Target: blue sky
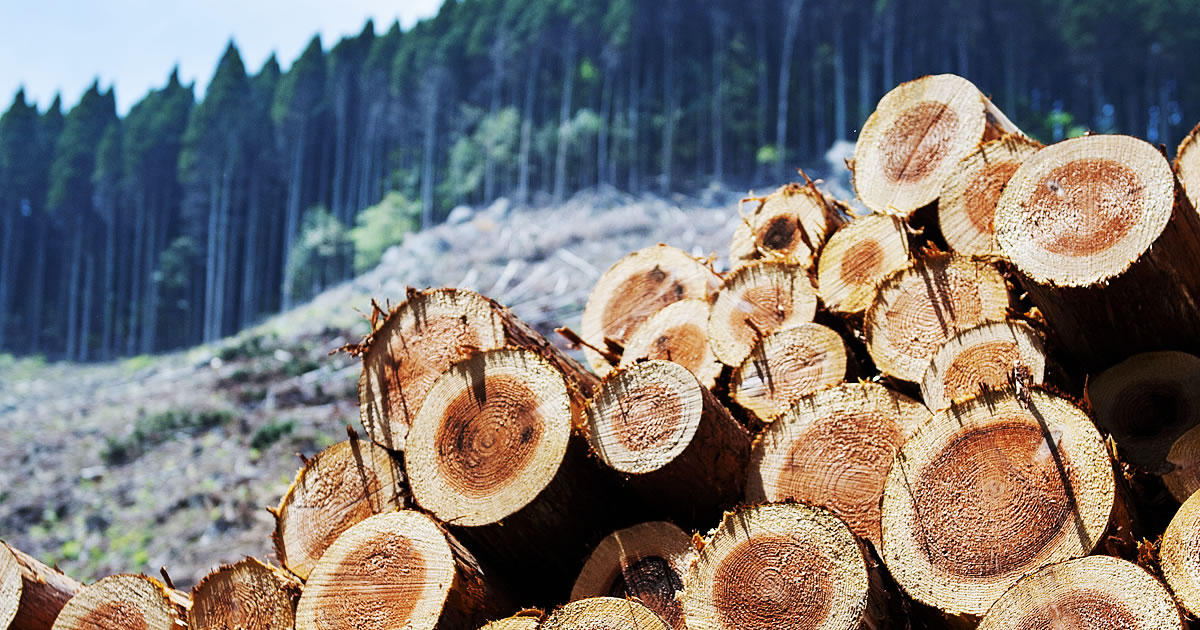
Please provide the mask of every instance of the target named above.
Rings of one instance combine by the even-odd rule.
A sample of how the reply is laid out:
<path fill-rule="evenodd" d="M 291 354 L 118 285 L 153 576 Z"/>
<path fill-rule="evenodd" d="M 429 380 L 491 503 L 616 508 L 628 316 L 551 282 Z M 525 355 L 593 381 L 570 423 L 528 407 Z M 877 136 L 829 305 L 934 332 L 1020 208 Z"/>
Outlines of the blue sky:
<path fill-rule="evenodd" d="M 0 0 L 0 112 L 7 108 L 20 85 L 25 85 L 27 97 L 44 108 L 60 90 L 67 108 L 74 105 L 96 76 L 104 87 L 115 84 L 118 109 L 123 114 L 150 89 L 164 84 L 173 66 L 178 64 L 183 82 L 196 81 L 196 95 L 201 96 L 230 37 L 235 40 L 249 70 L 256 71 L 274 50 L 285 69 L 299 54 L 313 34 L 319 32 L 327 49 L 344 35 L 359 33 L 368 18 L 373 18 L 380 34 L 397 18 L 406 29 L 419 19 L 435 14 L 442 0 L 148 0 Z"/>

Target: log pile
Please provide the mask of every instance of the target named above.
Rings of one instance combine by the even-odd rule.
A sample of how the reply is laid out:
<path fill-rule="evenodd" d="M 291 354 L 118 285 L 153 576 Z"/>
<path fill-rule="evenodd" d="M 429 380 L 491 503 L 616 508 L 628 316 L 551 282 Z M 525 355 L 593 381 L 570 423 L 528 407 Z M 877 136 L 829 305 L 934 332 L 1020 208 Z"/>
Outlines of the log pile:
<path fill-rule="evenodd" d="M 744 201 L 727 258 L 701 260 L 663 243 L 629 254 L 600 276 L 576 332 L 563 328 L 560 348 L 486 296 L 453 288 L 410 290 L 399 305 L 373 306 L 371 334 L 348 350 L 362 359 L 359 432 L 308 459 L 273 512 L 277 566 L 250 559 L 219 568 L 187 594 L 145 575 L 115 575 L 84 586 L 18 551 L 0 545 L 0 628 L 395 628 L 519 630 L 626 628 L 651 630 L 985 628 L 1182 628 L 1200 609 L 1200 234 L 1197 130 L 1181 146 L 1175 163 L 1141 139 L 1093 135 L 1044 146 L 1022 134 L 973 84 L 943 74 L 902 84 L 883 98 L 863 128 L 852 165 L 856 194 L 871 213 L 857 217 L 808 179 Z"/>

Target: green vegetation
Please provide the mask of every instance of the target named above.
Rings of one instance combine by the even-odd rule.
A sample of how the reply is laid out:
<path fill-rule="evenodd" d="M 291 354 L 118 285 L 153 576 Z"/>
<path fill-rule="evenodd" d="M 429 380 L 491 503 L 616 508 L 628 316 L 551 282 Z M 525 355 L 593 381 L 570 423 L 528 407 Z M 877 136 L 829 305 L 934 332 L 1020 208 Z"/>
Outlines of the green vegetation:
<path fill-rule="evenodd" d="M 174 434 L 181 432 L 195 433 L 211 429 L 229 422 L 233 417 L 230 412 L 222 410 L 169 410 L 163 412 L 138 418 L 129 434 L 122 436 L 110 436 L 105 438 L 105 443 L 100 452 L 101 458 L 106 464 L 115 465 L 127 463 L 141 456 L 145 451 L 171 439 Z"/>
<path fill-rule="evenodd" d="M 251 438 L 250 445 L 253 449 L 262 450 L 267 448 L 282 438 L 292 434 L 295 428 L 295 422 L 291 420 L 282 420 L 274 419 L 269 422 L 258 427 L 253 434 Z"/>
<path fill-rule="evenodd" d="M 354 247 L 354 268 L 357 273 L 362 273 L 378 264 L 387 248 L 401 243 L 405 235 L 417 228 L 420 214 L 420 206 L 395 191 L 386 195 L 382 201 L 363 210 L 358 216 L 355 227 L 350 231 L 350 238 Z"/>

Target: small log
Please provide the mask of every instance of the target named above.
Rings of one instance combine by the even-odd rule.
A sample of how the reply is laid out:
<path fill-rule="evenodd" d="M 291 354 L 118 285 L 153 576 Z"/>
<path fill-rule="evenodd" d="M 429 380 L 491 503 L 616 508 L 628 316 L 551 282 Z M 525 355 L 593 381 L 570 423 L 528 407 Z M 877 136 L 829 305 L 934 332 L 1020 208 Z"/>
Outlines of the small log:
<path fill-rule="evenodd" d="M 1167 455 L 1165 467 L 1168 471 L 1161 476 L 1165 486 L 1175 500 L 1182 502 L 1186 500 L 1200 488 L 1200 426 L 1194 426 L 1173 442 Z"/>
<path fill-rule="evenodd" d="M 747 474 L 746 499 L 749 503 L 795 501 L 828 509 L 845 522 L 856 535 L 871 541 L 877 549 L 881 545 L 879 503 L 894 455 L 900 447 L 931 414 L 920 403 L 875 383 L 864 382 L 838 385 L 802 398 L 755 439 Z"/>
<path fill-rule="evenodd" d="M 361 422 L 373 441 L 391 450 L 403 450 L 408 430 L 434 380 L 454 362 L 471 352 L 511 346 L 527 348 L 541 353 L 572 379 L 573 385 L 587 392 L 596 384 L 595 377 L 500 304 L 471 291 L 441 287 L 421 292 L 412 291 L 405 302 L 393 308 L 363 341 L 351 351 L 362 356 L 363 367 L 358 386 Z"/>
<path fill-rule="evenodd" d="M 713 353 L 707 335 L 707 326 L 710 308 L 706 300 L 691 298 L 673 303 L 657 311 L 636 328 L 625 345 L 619 366 L 623 369 L 641 359 L 660 359 L 673 361 L 690 370 L 705 387 L 712 389 L 724 367 Z"/>
<path fill-rule="evenodd" d="M 734 270 L 761 260 L 794 262 L 806 268 L 814 266 L 816 256 L 829 236 L 843 221 L 833 202 L 813 186 L 791 183 L 764 197 L 746 200 L 758 203 L 751 212 L 743 215 L 743 220 L 735 230 L 730 246 L 730 268 Z"/>
<path fill-rule="evenodd" d="M 1021 132 L 970 81 L 954 75 L 944 74 L 923 77 L 899 85 L 884 96 L 863 126 L 857 142 L 853 167 L 855 189 L 860 199 L 873 211 L 907 217 L 916 210 L 937 200 L 945 182 L 953 173 L 960 162 L 981 143 L 1007 134 Z"/>
<path fill-rule="evenodd" d="M 400 465 L 389 451 L 367 440 L 351 439 L 333 445 L 306 461 L 273 513 L 275 517 L 275 527 L 272 536 L 277 557 L 281 565 L 302 579 L 306 579 L 326 549 L 348 528 L 372 515 L 404 508 L 408 502 L 408 492 Z"/>
<path fill-rule="evenodd" d="M 1138 565 L 1121 559 L 1099 555 L 1052 564 L 1020 580 L 995 603 L 983 618 L 977 630 L 1028 630 L 1032 628 L 1119 628 L 1123 630 L 1184 630 L 1183 620 L 1172 596 L 1159 581 Z"/>
<path fill-rule="evenodd" d="M 741 365 L 734 371 L 730 384 L 730 395 L 736 403 L 752 412 L 763 422 L 769 422 L 786 411 L 801 397 L 844 380 L 847 376 L 848 352 L 840 335 L 830 328 L 814 323 L 806 323 L 775 332 L 760 341 Z"/>
<path fill-rule="evenodd" d="M 527 609 L 519 612 L 515 615 L 494 621 L 483 626 L 478 630 L 538 630 L 545 615 L 544 611 L 537 609 Z"/>
<path fill-rule="evenodd" d="M 672 630 L 670 626 L 647 607 L 633 600 L 610 597 L 594 597 L 571 602 L 555 610 L 541 626 L 542 630 Z"/>
<path fill-rule="evenodd" d="M 295 627 L 295 612 L 301 588 L 299 581 L 279 569 L 263 563 L 254 558 L 248 557 L 231 565 L 224 565 L 205 576 L 191 591 L 192 606 L 188 613 L 188 630 L 283 630 Z"/>
<path fill-rule="evenodd" d="M 0 628 L 26 628 L 30 630 L 49 630 L 67 601 L 83 588 L 83 584 L 71 578 L 55 568 L 49 567 L 27 554 L 0 541 Z"/>
<path fill-rule="evenodd" d="M 1163 576 L 1180 606 L 1194 617 L 1200 617 L 1200 493 L 1195 493 L 1184 502 L 1171 520 L 1162 537 L 1159 549 L 1159 560 Z"/>
<path fill-rule="evenodd" d="M 933 412 L 948 408 L 951 403 L 975 396 L 983 389 L 998 389 L 1019 383 L 1023 386 L 1038 385 L 1044 382 L 1046 358 L 1043 340 L 1031 326 L 1017 320 L 987 323 L 964 330 L 947 341 L 936 351 L 921 381 L 921 392 L 924 402 Z"/>
<path fill-rule="evenodd" d="M 711 269 L 680 249 L 660 244 L 631 253 L 619 260 L 602 275 L 589 295 L 581 320 L 581 336 L 588 344 L 600 348 L 606 347 L 606 339 L 624 345 L 638 325 L 662 308 L 677 301 L 690 298 L 706 299 L 721 281 Z M 586 345 L 583 350 L 593 369 L 602 376 L 614 367 L 600 354 Z"/>
<path fill-rule="evenodd" d="M 53 630 L 177 630 L 186 626 L 185 612 L 176 602 L 169 589 L 157 580 L 143 575 L 119 574 L 103 578 L 82 588 L 65 605 L 54 622 Z"/>
<path fill-rule="evenodd" d="M 871 214 L 858 217 L 837 230 L 822 250 L 818 263 L 818 275 L 819 293 L 826 307 L 832 312 L 847 315 L 860 315 L 870 305 L 878 285 L 884 278 L 907 264 L 911 258 L 904 224 L 899 218 L 880 214 Z"/>
<path fill-rule="evenodd" d="M 884 279 L 865 316 L 864 325 L 868 352 L 881 372 L 903 381 L 920 382 L 936 350 L 958 333 L 988 321 L 999 321 L 1006 317 L 1010 299 L 1004 278 L 994 267 L 984 262 L 950 254 L 939 254 L 915 261 Z"/>
<path fill-rule="evenodd" d="M 747 432 L 694 376 L 683 367 L 669 361 L 644 361 L 610 374 L 586 408 L 588 438 L 593 450 L 606 465 L 628 476 L 628 483 L 648 504 L 666 515 L 694 524 L 716 515 L 734 503 L 741 495 L 750 442 Z"/>
<path fill-rule="evenodd" d="M 938 222 L 940 230 L 947 243 L 955 252 L 969 256 L 995 256 L 1001 254 L 995 239 L 995 216 L 997 203 L 1005 186 L 1022 162 L 1038 151 L 1043 145 L 1022 135 L 1011 134 L 982 144 L 964 158 L 943 186 L 938 202 Z"/>
<path fill-rule="evenodd" d="M 1200 208 L 1200 147 L 1200 124 L 1197 124 L 1180 144 L 1176 152 L 1174 167 L 1178 178 L 1193 208 Z"/>
<path fill-rule="evenodd" d="M 800 265 L 776 262 L 760 262 L 739 269 L 726 276 L 713 302 L 707 329 L 713 352 L 721 362 L 732 367 L 737 367 L 749 356 L 754 346 L 764 337 L 784 328 L 812 321 L 816 310 L 817 298 L 807 271 Z"/>
<path fill-rule="evenodd" d="M 495 579 L 465 548 L 429 516 L 415 511 L 406 510 L 373 516 L 353 526 L 334 542 L 312 572 L 300 598 L 296 614 L 296 630 L 381 628 L 408 628 L 412 630 L 444 630 L 478 627 L 489 618 L 496 618 L 513 610 L 508 596 Z"/>
<path fill-rule="evenodd" d="M 1200 424 L 1200 369 L 1200 357 L 1181 352 L 1163 351 L 1138 354 L 1106 370 L 1087 383 L 1087 397 L 1093 408 L 1097 424 L 1115 440 L 1122 459 L 1147 472 L 1169 474 L 1175 467 L 1169 453 L 1176 441 L 1193 427 Z M 1179 464 L 1187 466 L 1192 462 L 1180 458 Z"/>
<path fill-rule="evenodd" d="M 781 630 L 787 628 L 821 628 L 849 630 L 890 627 L 890 619 L 882 614 L 882 604 L 887 595 L 872 578 L 862 549 L 845 523 L 824 509 L 795 504 L 775 504 L 744 508 L 726 514 L 717 530 L 709 537 L 685 579 L 685 590 L 681 597 L 687 626 L 690 630 Z"/>
<path fill-rule="evenodd" d="M 1046 147 L 1025 161 L 1007 184 L 996 209 L 996 238 L 1005 256 L 1011 260 L 1029 297 L 1080 368 L 1100 369 L 1138 352 L 1169 349 L 1197 351 L 1200 347 L 1200 269 L 1200 217 L 1184 195 L 1165 157 L 1149 143 L 1127 136 L 1094 135 L 1071 139 Z"/>
<path fill-rule="evenodd" d="M 1019 395 L 1013 391 L 987 392 L 936 414 L 902 446 L 888 476 L 882 502 L 882 557 L 893 577 L 914 599 L 951 615 L 982 616 L 1000 596 L 1021 577 L 1044 566 L 1091 553 L 1106 535 L 1128 535 L 1123 506 L 1118 504 L 1113 466 L 1105 442 L 1086 414 L 1068 400 L 1034 388 Z"/>
<path fill-rule="evenodd" d="M 635 598 L 649 608 L 675 630 L 684 630 L 683 615 L 676 593 L 683 589 L 683 580 L 696 554 L 692 537 L 673 524 L 661 521 L 652 521 L 613 532 L 600 543 L 589 557 L 575 582 L 571 595 L 571 601 L 607 595 L 625 598 Z"/>

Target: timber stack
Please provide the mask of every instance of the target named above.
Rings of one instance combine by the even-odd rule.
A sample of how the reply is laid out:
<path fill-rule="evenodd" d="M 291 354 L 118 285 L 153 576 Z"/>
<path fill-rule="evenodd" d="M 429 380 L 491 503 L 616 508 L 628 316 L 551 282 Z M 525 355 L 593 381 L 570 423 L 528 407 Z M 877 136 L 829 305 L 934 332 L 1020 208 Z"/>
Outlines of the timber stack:
<path fill-rule="evenodd" d="M 152 576 L 121 574 L 84 585 L 0 543 L 0 628 L 66 629 L 541 629 L 731 630 L 957 628 L 1182 628 L 1200 612 L 1200 219 L 1200 126 L 1179 147 L 1175 161 L 1136 137 L 1089 135 L 1044 146 L 1021 132 L 978 88 L 958 76 L 940 74 L 905 83 L 886 95 L 863 126 L 852 165 L 857 197 L 871 212 L 858 215 L 807 178 L 742 202 L 727 258 L 701 260 L 663 243 L 621 257 L 598 279 L 576 332 L 562 327 L 557 346 L 488 297 L 459 288 L 412 289 L 397 306 L 373 304 L 370 335 L 346 350 L 361 358 L 359 431 L 308 459 L 276 507 L 273 563 L 251 558 L 218 568 L 187 594 Z"/>

